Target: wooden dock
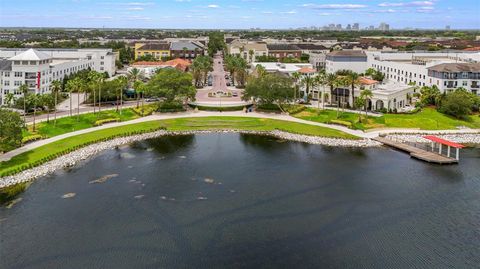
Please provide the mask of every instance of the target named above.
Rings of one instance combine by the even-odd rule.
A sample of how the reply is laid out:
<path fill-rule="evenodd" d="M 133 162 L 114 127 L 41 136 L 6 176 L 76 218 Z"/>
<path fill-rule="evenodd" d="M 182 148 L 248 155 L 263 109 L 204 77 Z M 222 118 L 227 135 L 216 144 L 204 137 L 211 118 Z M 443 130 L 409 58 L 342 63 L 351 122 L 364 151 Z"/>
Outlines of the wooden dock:
<path fill-rule="evenodd" d="M 403 143 L 384 138 L 380 137 L 377 137 L 372 139 L 376 141 L 393 148 L 409 153 L 411 157 L 427 162 L 431 163 L 442 164 L 457 164 L 459 160 L 441 155 L 435 152 L 429 151 L 422 149 Z"/>

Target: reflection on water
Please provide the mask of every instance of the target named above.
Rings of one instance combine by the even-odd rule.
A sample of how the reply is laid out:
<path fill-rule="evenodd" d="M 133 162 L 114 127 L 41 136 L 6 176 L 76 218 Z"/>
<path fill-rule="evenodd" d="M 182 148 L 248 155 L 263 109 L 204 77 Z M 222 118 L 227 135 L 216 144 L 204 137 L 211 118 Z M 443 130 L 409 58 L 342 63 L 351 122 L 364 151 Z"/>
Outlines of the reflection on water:
<path fill-rule="evenodd" d="M 127 147 L 107 151 L 79 167 L 38 180 L 21 196 L 22 200 L 9 209 L 0 208 L 0 268 L 287 268 L 476 268 L 479 263 L 480 239 L 480 173 L 478 168 L 479 149 L 463 150 L 460 166 L 429 165 L 409 158 L 405 154 L 384 148 L 368 149 L 345 149 L 288 142 L 268 137 L 234 134 L 211 134 L 166 137 L 139 142 Z M 67 193 L 76 193 L 68 199 L 60 198 Z"/>

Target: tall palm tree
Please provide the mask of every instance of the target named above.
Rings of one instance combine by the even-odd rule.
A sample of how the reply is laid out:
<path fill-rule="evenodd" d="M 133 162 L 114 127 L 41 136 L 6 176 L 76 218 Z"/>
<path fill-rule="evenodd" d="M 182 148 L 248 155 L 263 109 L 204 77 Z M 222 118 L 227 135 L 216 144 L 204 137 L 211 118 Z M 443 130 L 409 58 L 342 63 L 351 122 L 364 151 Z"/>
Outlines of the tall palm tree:
<path fill-rule="evenodd" d="M 254 50 L 250 49 L 248 53 L 249 53 L 249 62 L 252 62 L 253 60 Z"/>
<path fill-rule="evenodd" d="M 325 83 L 330 87 L 330 98 L 334 97 L 333 96 L 334 89 L 338 84 L 339 86 L 339 78 L 336 74 L 332 73 L 328 73 L 325 79 Z M 337 117 L 338 119 L 339 111 L 339 100 L 337 95 Z"/>
<path fill-rule="evenodd" d="M 346 80 L 348 83 L 351 89 L 351 100 L 352 108 L 354 105 L 354 93 L 355 87 L 359 85 L 360 84 L 359 79 L 360 79 L 360 75 L 357 73 L 352 71 L 347 73 Z"/>
<path fill-rule="evenodd" d="M 184 59 L 186 59 L 188 48 L 187 47 L 183 47 L 182 49 L 184 57 Z"/>
<path fill-rule="evenodd" d="M 22 92 L 23 96 L 24 116 L 23 114 L 24 121 L 25 127 L 26 125 L 26 116 L 27 112 L 26 107 L 26 100 L 29 89 L 27 84 L 23 84 L 19 87 L 19 91 Z"/>
<path fill-rule="evenodd" d="M 365 100 L 365 106 L 364 104 L 365 110 L 365 118 L 368 119 L 368 115 L 367 111 L 368 105 L 368 101 L 373 97 L 373 93 L 372 91 L 368 89 L 365 89 L 361 91 L 360 96 L 362 98 Z"/>
<path fill-rule="evenodd" d="M 293 74 L 292 72 L 292 77 L 294 80 L 295 85 L 294 90 L 294 100 L 298 99 L 297 98 L 297 93 L 299 90 L 299 86 L 301 75 L 299 72 L 294 72 Z"/>
<path fill-rule="evenodd" d="M 28 96 L 29 100 L 29 103 L 33 104 L 34 113 L 33 114 L 33 132 L 35 132 L 36 128 L 36 115 L 37 103 L 39 99 L 39 96 L 35 93 L 33 94 Z"/>
<path fill-rule="evenodd" d="M 95 115 L 96 111 L 96 87 L 99 87 L 98 81 L 99 81 L 101 74 L 95 71 L 91 71 L 88 73 L 88 77 L 89 85 L 93 93 L 93 108 L 94 110 L 93 112 Z"/>
<path fill-rule="evenodd" d="M 119 85 L 120 103 L 120 115 L 122 114 L 123 104 L 123 98 L 124 90 L 127 88 L 128 84 L 128 78 L 125 76 L 121 76 L 117 78 L 117 80 Z"/>
<path fill-rule="evenodd" d="M 324 74 L 323 73 L 316 74 L 318 75 L 314 77 L 314 84 L 322 88 L 322 92 L 321 93 L 319 88 L 318 95 L 318 99 L 317 104 L 318 102 L 318 108 L 320 108 L 320 98 L 322 101 L 322 109 L 324 109 L 325 105 L 324 103 L 325 99 L 324 97 L 325 93 L 324 94 L 325 89 L 326 79 Z"/>
<path fill-rule="evenodd" d="M 227 55 L 226 59 L 225 60 L 226 67 L 230 73 L 230 74 L 232 81 L 232 86 L 235 86 L 235 75 L 237 67 L 236 64 L 236 58 L 239 58 L 231 55 Z"/>
<path fill-rule="evenodd" d="M 101 111 L 101 105 L 102 101 L 101 97 L 102 87 L 105 80 L 105 78 L 103 74 L 99 74 L 101 75 L 98 78 L 98 83 L 99 95 L 98 99 L 99 99 L 98 105 L 99 103 L 99 114 Z"/>
<path fill-rule="evenodd" d="M 302 75 L 301 82 L 301 83 L 305 88 L 305 93 L 308 100 L 309 92 L 310 94 L 310 90 L 314 85 L 314 81 L 313 77 L 309 74 L 304 74 L 306 75 Z"/>
<path fill-rule="evenodd" d="M 66 89 L 69 93 L 69 104 L 70 102 L 69 109 L 70 113 L 69 114 L 71 118 L 72 114 L 72 98 L 73 92 L 77 90 L 77 88 L 78 80 L 74 79 L 69 79 L 71 80 L 68 80 L 66 85 Z"/>
<path fill-rule="evenodd" d="M 73 80 L 75 80 L 75 85 L 77 88 L 77 121 L 79 121 L 80 107 L 80 94 L 85 90 L 85 86 L 84 82 L 81 78 L 77 77 Z"/>
<path fill-rule="evenodd" d="M 136 107 L 138 108 L 139 107 L 139 103 L 141 91 L 143 90 L 142 84 L 143 86 L 143 82 L 139 80 L 138 80 L 133 83 L 133 85 L 134 89 L 137 96 L 137 103 Z"/>
<path fill-rule="evenodd" d="M 61 92 L 62 83 L 58 80 L 54 80 L 50 85 L 50 89 L 52 93 L 54 96 L 54 126 L 56 126 L 57 111 L 58 93 L 60 90 Z"/>
<path fill-rule="evenodd" d="M 129 82 L 131 86 L 134 86 L 136 82 L 142 79 L 143 77 L 142 73 L 141 73 L 140 69 L 136 68 L 134 68 L 129 71 L 128 72 L 127 77 Z M 135 86 L 134 88 L 137 101 L 137 109 L 139 106 L 139 98 L 140 96 Z"/>

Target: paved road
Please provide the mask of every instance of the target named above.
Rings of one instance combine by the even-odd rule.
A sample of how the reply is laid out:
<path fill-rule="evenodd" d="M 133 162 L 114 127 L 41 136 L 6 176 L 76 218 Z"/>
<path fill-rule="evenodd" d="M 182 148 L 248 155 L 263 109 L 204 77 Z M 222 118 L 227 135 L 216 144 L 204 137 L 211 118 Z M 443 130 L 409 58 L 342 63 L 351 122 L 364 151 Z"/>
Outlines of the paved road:
<path fill-rule="evenodd" d="M 195 117 L 218 116 L 252 117 L 260 118 L 264 118 L 282 120 L 329 128 L 337 130 L 363 138 L 370 139 L 379 136 L 380 133 L 386 134 L 391 133 L 418 133 L 420 130 L 406 129 L 392 129 L 368 132 L 366 133 L 359 130 L 353 130 L 342 126 L 330 125 L 300 119 L 287 115 L 281 114 L 259 113 L 258 112 L 246 113 L 237 111 L 227 112 L 216 112 L 202 111 L 196 112 L 188 111 L 190 112 L 178 113 L 169 113 L 150 116 L 124 122 L 113 123 L 68 133 L 47 139 L 34 142 L 4 154 L 0 156 L 0 162 L 6 161 L 17 155 L 50 143 L 66 138 L 99 130 L 132 124 L 136 123 L 177 118 Z M 480 129 L 466 129 L 462 130 L 422 131 L 421 132 L 427 134 L 436 134 L 440 133 L 447 134 L 454 134 L 471 133 L 473 132 L 480 133 Z"/>

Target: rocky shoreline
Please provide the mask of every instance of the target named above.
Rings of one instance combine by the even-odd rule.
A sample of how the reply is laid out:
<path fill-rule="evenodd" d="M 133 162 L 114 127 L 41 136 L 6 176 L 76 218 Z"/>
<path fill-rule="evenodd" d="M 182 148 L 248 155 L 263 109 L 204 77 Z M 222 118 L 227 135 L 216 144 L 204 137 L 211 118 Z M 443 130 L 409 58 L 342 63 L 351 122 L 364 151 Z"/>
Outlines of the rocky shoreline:
<path fill-rule="evenodd" d="M 307 143 L 312 144 L 333 146 L 346 147 L 366 147 L 381 146 L 378 142 L 366 139 L 358 140 L 353 140 L 329 138 L 294 134 L 280 131 L 273 131 L 269 132 L 257 131 L 224 130 L 214 131 L 186 131 L 176 132 L 160 130 L 155 132 L 113 139 L 105 142 L 102 142 L 87 146 L 41 165 L 34 168 L 23 171 L 17 174 L 0 178 L 0 188 L 6 187 L 20 183 L 34 180 L 37 178 L 50 174 L 59 169 L 71 167 L 82 161 L 91 157 L 105 150 L 114 148 L 123 145 L 138 141 L 170 135 L 186 135 L 197 134 L 220 133 L 236 133 L 262 135 L 271 136 L 280 139 Z"/>
<path fill-rule="evenodd" d="M 198 134 L 221 133 L 235 133 L 261 135 L 269 136 L 284 140 L 320 145 L 339 147 L 361 147 L 361 148 L 382 146 L 379 142 L 368 139 L 353 140 L 310 136 L 290 133 L 276 130 L 267 132 L 263 131 L 226 130 L 210 131 L 183 131 L 177 132 L 161 130 L 155 132 L 119 138 L 87 146 L 41 165 L 37 167 L 23 171 L 17 174 L 0 178 L 0 188 L 6 187 L 20 183 L 34 180 L 37 178 L 50 174 L 59 169 L 71 167 L 105 150 L 112 149 L 116 147 L 138 141 L 171 135 L 185 135 Z M 439 137 L 460 143 L 471 144 L 480 144 L 480 134 L 444 134 Z M 427 143 L 429 140 L 423 139 L 421 134 L 392 134 L 385 137 L 402 141 L 420 143 Z"/>
<path fill-rule="evenodd" d="M 444 139 L 458 143 L 463 144 L 480 144 L 480 133 L 463 133 L 461 134 L 434 134 L 437 136 Z M 428 143 L 432 142 L 422 137 L 426 134 L 391 134 L 386 136 L 386 138 L 394 140 L 415 143 Z"/>

